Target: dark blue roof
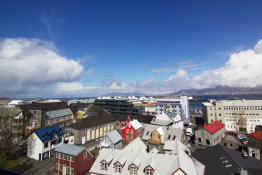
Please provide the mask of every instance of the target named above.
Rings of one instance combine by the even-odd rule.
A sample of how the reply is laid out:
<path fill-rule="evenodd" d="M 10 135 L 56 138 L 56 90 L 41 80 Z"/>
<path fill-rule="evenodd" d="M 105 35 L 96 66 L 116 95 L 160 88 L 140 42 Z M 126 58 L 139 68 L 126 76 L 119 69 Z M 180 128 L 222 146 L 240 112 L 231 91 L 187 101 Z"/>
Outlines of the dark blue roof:
<path fill-rule="evenodd" d="M 36 135 L 44 142 L 46 142 L 50 140 L 52 140 L 52 138 L 53 138 L 55 134 L 59 137 L 63 136 L 64 134 L 63 130 L 58 126 L 56 125 L 54 126 L 49 127 L 45 128 L 42 128 L 35 130 Z"/>

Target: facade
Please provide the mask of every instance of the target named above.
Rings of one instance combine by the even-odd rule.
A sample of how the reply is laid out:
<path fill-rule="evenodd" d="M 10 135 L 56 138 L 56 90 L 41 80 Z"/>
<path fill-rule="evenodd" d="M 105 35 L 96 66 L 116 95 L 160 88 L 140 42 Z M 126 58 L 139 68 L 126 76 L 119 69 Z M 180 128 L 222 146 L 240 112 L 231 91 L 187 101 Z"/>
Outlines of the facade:
<path fill-rule="evenodd" d="M 98 145 L 100 141 L 105 135 L 105 134 L 113 130 L 114 130 L 115 124 L 115 120 L 111 115 L 111 114 L 104 111 L 98 111 L 95 116 L 88 117 L 78 121 L 70 126 L 69 125 L 69 129 L 70 127 L 74 136 L 74 143 L 77 144 L 84 144 L 90 142 L 98 142 Z"/>
<path fill-rule="evenodd" d="M 159 144 L 163 144 L 167 141 L 173 141 L 176 139 L 177 139 L 182 142 L 184 141 L 185 137 L 183 133 L 183 130 L 166 126 L 161 126 L 148 124 L 144 124 L 144 130 L 142 138 L 146 142 L 158 145 Z"/>
<path fill-rule="evenodd" d="M 112 175 L 118 174 L 121 175 L 204 175 L 205 166 L 201 163 L 195 159 L 191 157 L 180 147 L 177 148 L 176 154 L 162 154 L 150 152 L 147 150 L 147 146 L 143 143 L 139 137 L 138 137 L 127 145 L 125 148 L 120 150 L 102 149 L 99 154 L 90 171 L 90 175 L 105 175 L 103 174 Z"/>
<path fill-rule="evenodd" d="M 94 103 L 95 105 L 99 106 L 112 113 L 112 114 L 125 115 L 125 116 L 127 115 L 134 116 L 138 115 L 138 110 L 134 105 L 133 103 L 129 102 L 127 101 L 129 100 L 125 100 L 107 99 L 96 99 Z"/>
<path fill-rule="evenodd" d="M 210 123 L 217 120 L 225 124 L 225 129 L 228 131 L 240 132 L 245 133 L 250 133 L 255 131 L 255 127 L 258 125 L 262 125 L 262 100 L 223 100 L 219 101 L 215 101 L 207 103 L 204 103 L 204 111 L 205 111 L 208 123 Z"/>
<path fill-rule="evenodd" d="M 83 175 L 87 173 L 91 167 L 94 161 L 94 156 L 84 147 L 73 145 L 67 144 L 63 144 L 61 145 L 55 149 L 54 154 L 54 172 L 58 175 Z"/>
<path fill-rule="evenodd" d="M 205 175 L 261 175 L 262 169 L 262 163 L 259 161 L 251 157 L 245 157 L 241 155 L 241 153 L 232 149 L 227 148 L 221 145 L 217 145 L 215 146 L 209 147 L 205 149 L 201 149 L 194 151 L 191 155 L 206 166 L 205 171 Z"/>
<path fill-rule="evenodd" d="M 59 146 L 64 143 L 64 133 L 62 129 L 58 126 L 52 126 L 50 127 L 37 129 L 28 137 L 27 142 L 27 157 L 37 160 L 44 160 L 49 158 L 53 156 L 53 151 Z"/>
<path fill-rule="evenodd" d="M 44 127 L 56 125 L 58 124 L 61 128 L 64 128 L 72 124 L 73 122 L 73 114 L 70 108 L 66 108 L 64 109 L 60 109 L 51 111 L 47 111 L 45 115 L 45 121 Z"/>
<path fill-rule="evenodd" d="M 120 134 L 119 135 L 118 131 L 114 130 L 114 131 L 109 132 L 104 136 L 103 140 L 100 145 L 100 148 L 118 149 L 121 149 L 122 147 L 122 138 Z"/>
<path fill-rule="evenodd" d="M 143 131 L 143 127 L 141 123 L 136 120 L 132 120 L 132 122 L 129 116 L 127 118 L 126 124 L 121 130 L 121 135 L 124 143 L 128 143 L 134 139 L 138 136 L 140 136 L 141 135 Z"/>
<path fill-rule="evenodd" d="M 172 118 L 172 117 L 176 117 L 177 113 L 178 114 L 182 117 L 183 120 L 188 121 L 190 120 L 189 111 L 188 97 L 186 96 L 181 96 L 181 97 L 173 99 L 157 99 L 157 105 L 156 112 L 159 116 L 160 115 L 164 113 L 168 115 L 168 116 Z"/>
<path fill-rule="evenodd" d="M 12 142 L 14 143 L 18 143 L 23 139 L 24 135 L 24 128 L 23 130 L 24 122 L 24 118 L 21 109 L 17 107 L 10 107 L 4 106 L 6 107 L 0 107 L 0 139 L 1 141 L 1 136 L 6 136 L 10 137 L 11 134 Z"/>
<path fill-rule="evenodd" d="M 255 158 L 259 160 L 262 160 L 262 132 L 261 130 L 250 134 L 249 139 L 249 141 L 247 145 L 248 149 L 248 155 Z"/>
<path fill-rule="evenodd" d="M 237 137 L 232 135 L 226 134 L 224 138 L 222 140 L 220 144 L 226 147 L 234 150 L 238 150 L 241 146 L 241 142 L 240 141 Z"/>
<path fill-rule="evenodd" d="M 215 145 L 221 142 L 221 141 L 224 136 L 225 129 L 224 128 L 224 124 L 218 121 L 216 121 L 207 125 L 205 125 L 197 130 L 195 133 L 196 142 L 202 145 L 204 145 L 208 146 Z"/>
<path fill-rule="evenodd" d="M 45 114 L 50 111 L 54 111 L 62 109 L 67 109 L 68 107 L 67 103 L 65 102 L 31 102 L 33 103 L 23 104 L 19 105 L 19 106 L 23 112 L 23 114 L 25 118 L 26 123 L 25 124 L 25 131 L 26 135 L 31 134 L 32 131 L 39 128 L 43 128 L 46 127 L 46 123 L 48 127 L 48 124 L 46 120 L 47 119 L 48 121 L 48 116 Z M 63 124 L 63 120 L 61 120 L 61 127 Z M 57 124 L 56 120 L 54 120 L 55 125 Z M 52 123 L 51 121 L 50 124 Z"/>

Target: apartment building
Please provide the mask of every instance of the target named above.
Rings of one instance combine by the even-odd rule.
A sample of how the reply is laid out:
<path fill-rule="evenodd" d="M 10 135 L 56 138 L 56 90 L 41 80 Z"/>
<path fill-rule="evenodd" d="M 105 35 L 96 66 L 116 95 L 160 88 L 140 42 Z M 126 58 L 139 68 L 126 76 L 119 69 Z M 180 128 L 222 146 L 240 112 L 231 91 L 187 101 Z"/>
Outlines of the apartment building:
<path fill-rule="evenodd" d="M 212 101 L 203 103 L 204 109 L 204 114 L 207 118 L 207 122 L 210 123 L 217 120 L 225 124 L 225 129 L 226 131 L 230 131 L 248 133 L 254 132 L 257 125 L 262 125 L 262 100 L 223 100 L 219 101 Z"/>
<path fill-rule="evenodd" d="M 189 110 L 188 97 L 186 96 L 180 96 L 182 97 L 171 99 L 157 99 L 157 103 L 156 112 L 158 115 L 166 114 L 170 117 L 176 117 L 177 115 L 177 114 L 181 116 L 183 120 L 188 120 L 190 119 Z"/>

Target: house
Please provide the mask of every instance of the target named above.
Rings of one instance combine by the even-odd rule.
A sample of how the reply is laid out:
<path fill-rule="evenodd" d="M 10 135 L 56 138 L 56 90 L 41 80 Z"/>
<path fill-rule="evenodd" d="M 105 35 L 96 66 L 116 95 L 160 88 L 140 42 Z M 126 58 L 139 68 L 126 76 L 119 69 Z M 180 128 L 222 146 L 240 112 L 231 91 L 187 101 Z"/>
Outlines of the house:
<path fill-rule="evenodd" d="M 49 111 L 47 111 L 45 115 L 44 126 L 47 126 L 58 125 L 62 128 L 64 128 L 72 124 L 73 122 L 73 114 L 70 108 L 66 108 L 64 109 L 60 109 Z"/>
<path fill-rule="evenodd" d="M 224 135 L 225 130 L 224 125 L 224 124 L 218 121 L 215 121 L 215 122 L 205 125 L 201 127 L 195 132 L 196 142 L 202 145 L 207 145 L 207 146 L 211 145 L 215 145 L 221 142 L 222 139 Z"/>
<path fill-rule="evenodd" d="M 20 108 L 18 107 L 12 107 L 2 106 L 4 107 L 0 107 L 0 139 L 1 141 L 1 136 L 4 137 L 9 137 L 11 136 L 13 144 L 14 143 L 18 143 L 23 139 L 24 135 L 24 128 L 23 130 L 24 122 L 23 117 L 24 117 Z M 10 139 L 8 138 L 7 138 L 5 139 Z"/>
<path fill-rule="evenodd" d="M 111 114 L 105 111 L 101 108 L 99 106 L 96 113 L 94 113 L 95 115 L 79 120 L 77 120 L 77 122 L 68 127 L 71 128 L 72 132 L 74 136 L 74 143 L 77 144 L 83 144 L 93 142 L 97 142 L 98 145 L 100 141 L 103 138 L 106 133 L 111 131 L 115 129 L 114 128 L 115 120 Z"/>
<path fill-rule="evenodd" d="M 127 143 L 134 139 L 138 136 L 142 134 L 143 129 L 142 125 L 139 121 L 135 120 L 130 121 L 132 120 L 131 119 L 128 115 L 126 122 L 126 126 L 124 126 L 121 130 L 121 135 L 124 143 Z"/>
<path fill-rule="evenodd" d="M 100 145 L 101 148 L 119 149 L 122 147 L 122 138 L 120 134 L 119 135 L 118 131 L 114 130 L 114 131 L 109 132 L 105 135 L 103 140 Z"/>
<path fill-rule="evenodd" d="M 143 140 L 149 143 L 154 144 L 163 144 L 167 141 L 171 140 L 175 140 L 177 138 L 181 141 L 183 142 L 185 138 L 183 131 L 184 130 L 182 130 L 178 128 L 174 128 L 167 126 L 161 126 L 148 124 L 144 124 L 144 131 L 142 137 Z"/>
<path fill-rule="evenodd" d="M 205 166 L 201 163 L 195 159 L 191 157 L 181 149 L 178 149 L 177 154 L 160 154 L 156 152 L 149 152 L 147 147 L 139 137 L 138 137 L 132 141 L 124 148 L 120 150 L 116 149 L 102 149 L 99 154 L 93 165 L 89 171 L 91 175 L 113 175 L 117 174 L 122 175 L 177 175 L 204 175 Z"/>
<path fill-rule="evenodd" d="M 31 102 L 33 103 L 22 104 L 18 105 L 21 109 L 26 120 L 25 127 L 25 129 L 26 135 L 31 134 L 32 131 L 39 128 L 43 128 L 48 126 L 48 121 L 45 120 L 53 119 L 52 117 L 54 113 L 57 113 L 57 110 L 63 109 L 67 109 L 68 107 L 66 102 Z M 61 116 L 61 118 L 59 117 L 53 120 L 54 121 L 50 120 L 50 125 L 55 125 L 59 124 L 62 128 L 64 123 L 65 122 L 69 122 L 67 117 L 65 116 L 66 117 Z M 50 115 L 46 115 L 47 112 L 51 111 L 51 117 L 49 118 Z"/>
<path fill-rule="evenodd" d="M 260 130 L 249 134 L 249 140 L 247 145 L 248 151 L 248 155 L 255 158 L 259 160 L 262 160 L 262 130 Z"/>
<path fill-rule="evenodd" d="M 58 126 L 57 125 L 53 126 L 45 128 L 41 128 L 36 130 L 28 137 L 27 142 L 27 157 L 37 160 L 44 160 L 49 158 L 53 156 L 53 151 L 59 146 L 64 143 L 64 133 L 62 129 Z"/>
<path fill-rule="evenodd" d="M 221 143 L 220 144 L 226 147 L 231 149 L 236 150 L 240 149 L 241 145 L 241 143 L 237 136 L 234 134 L 229 134 L 227 132 L 221 141 Z"/>
<path fill-rule="evenodd" d="M 151 122 L 151 124 L 155 125 L 166 126 L 170 126 L 174 128 L 177 128 L 184 129 L 184 121 L 181 116 L 180 114 L 176 114 L 175 116 L 171 117 L 169 116 L 165 113 L 159 113 L 161 114 L 157 114 Z"/>
<path fill-rule="evenodd" d="M 63 174 L 72 175 L 83 175 L 87 173 L 91 167 L 94 161 L 94 157 L 85 147 L 69 144 L 63 144 L 61 145 L 55 149 L 54 154 L 54 172 L 59 175 L 65 175 Z"/>
<path fill-rule="evenodd" d="M 205 149 L 201 149 L 194 151 L 191 155 L 206 166 L 205 173 L 205 175 L 261 175 L 262 169 L 262 163 L 259 161 L 251 157 L 245 156 L 244 156 L 239 152 L 232 149 L 227 148 L 219 144 L 218 145 L 212 146 Z"/>

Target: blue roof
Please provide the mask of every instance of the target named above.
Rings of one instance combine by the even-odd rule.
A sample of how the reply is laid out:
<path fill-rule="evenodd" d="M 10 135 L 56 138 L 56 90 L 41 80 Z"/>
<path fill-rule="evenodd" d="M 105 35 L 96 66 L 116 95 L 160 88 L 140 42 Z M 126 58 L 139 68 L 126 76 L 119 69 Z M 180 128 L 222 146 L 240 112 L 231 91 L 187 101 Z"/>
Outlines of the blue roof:
<path fill-rule="evenodd" d="M 53 138 L 55 134 L 59 137 L 63 136 L 64 134 L 63 130 L 58 126 L 56 125 L 54 126 L 43 128 L 38 129 L 34 131 L 38 137 L 39 137 L 42 142 L 46 142 L 52 139 L 53 139 Z"/>

